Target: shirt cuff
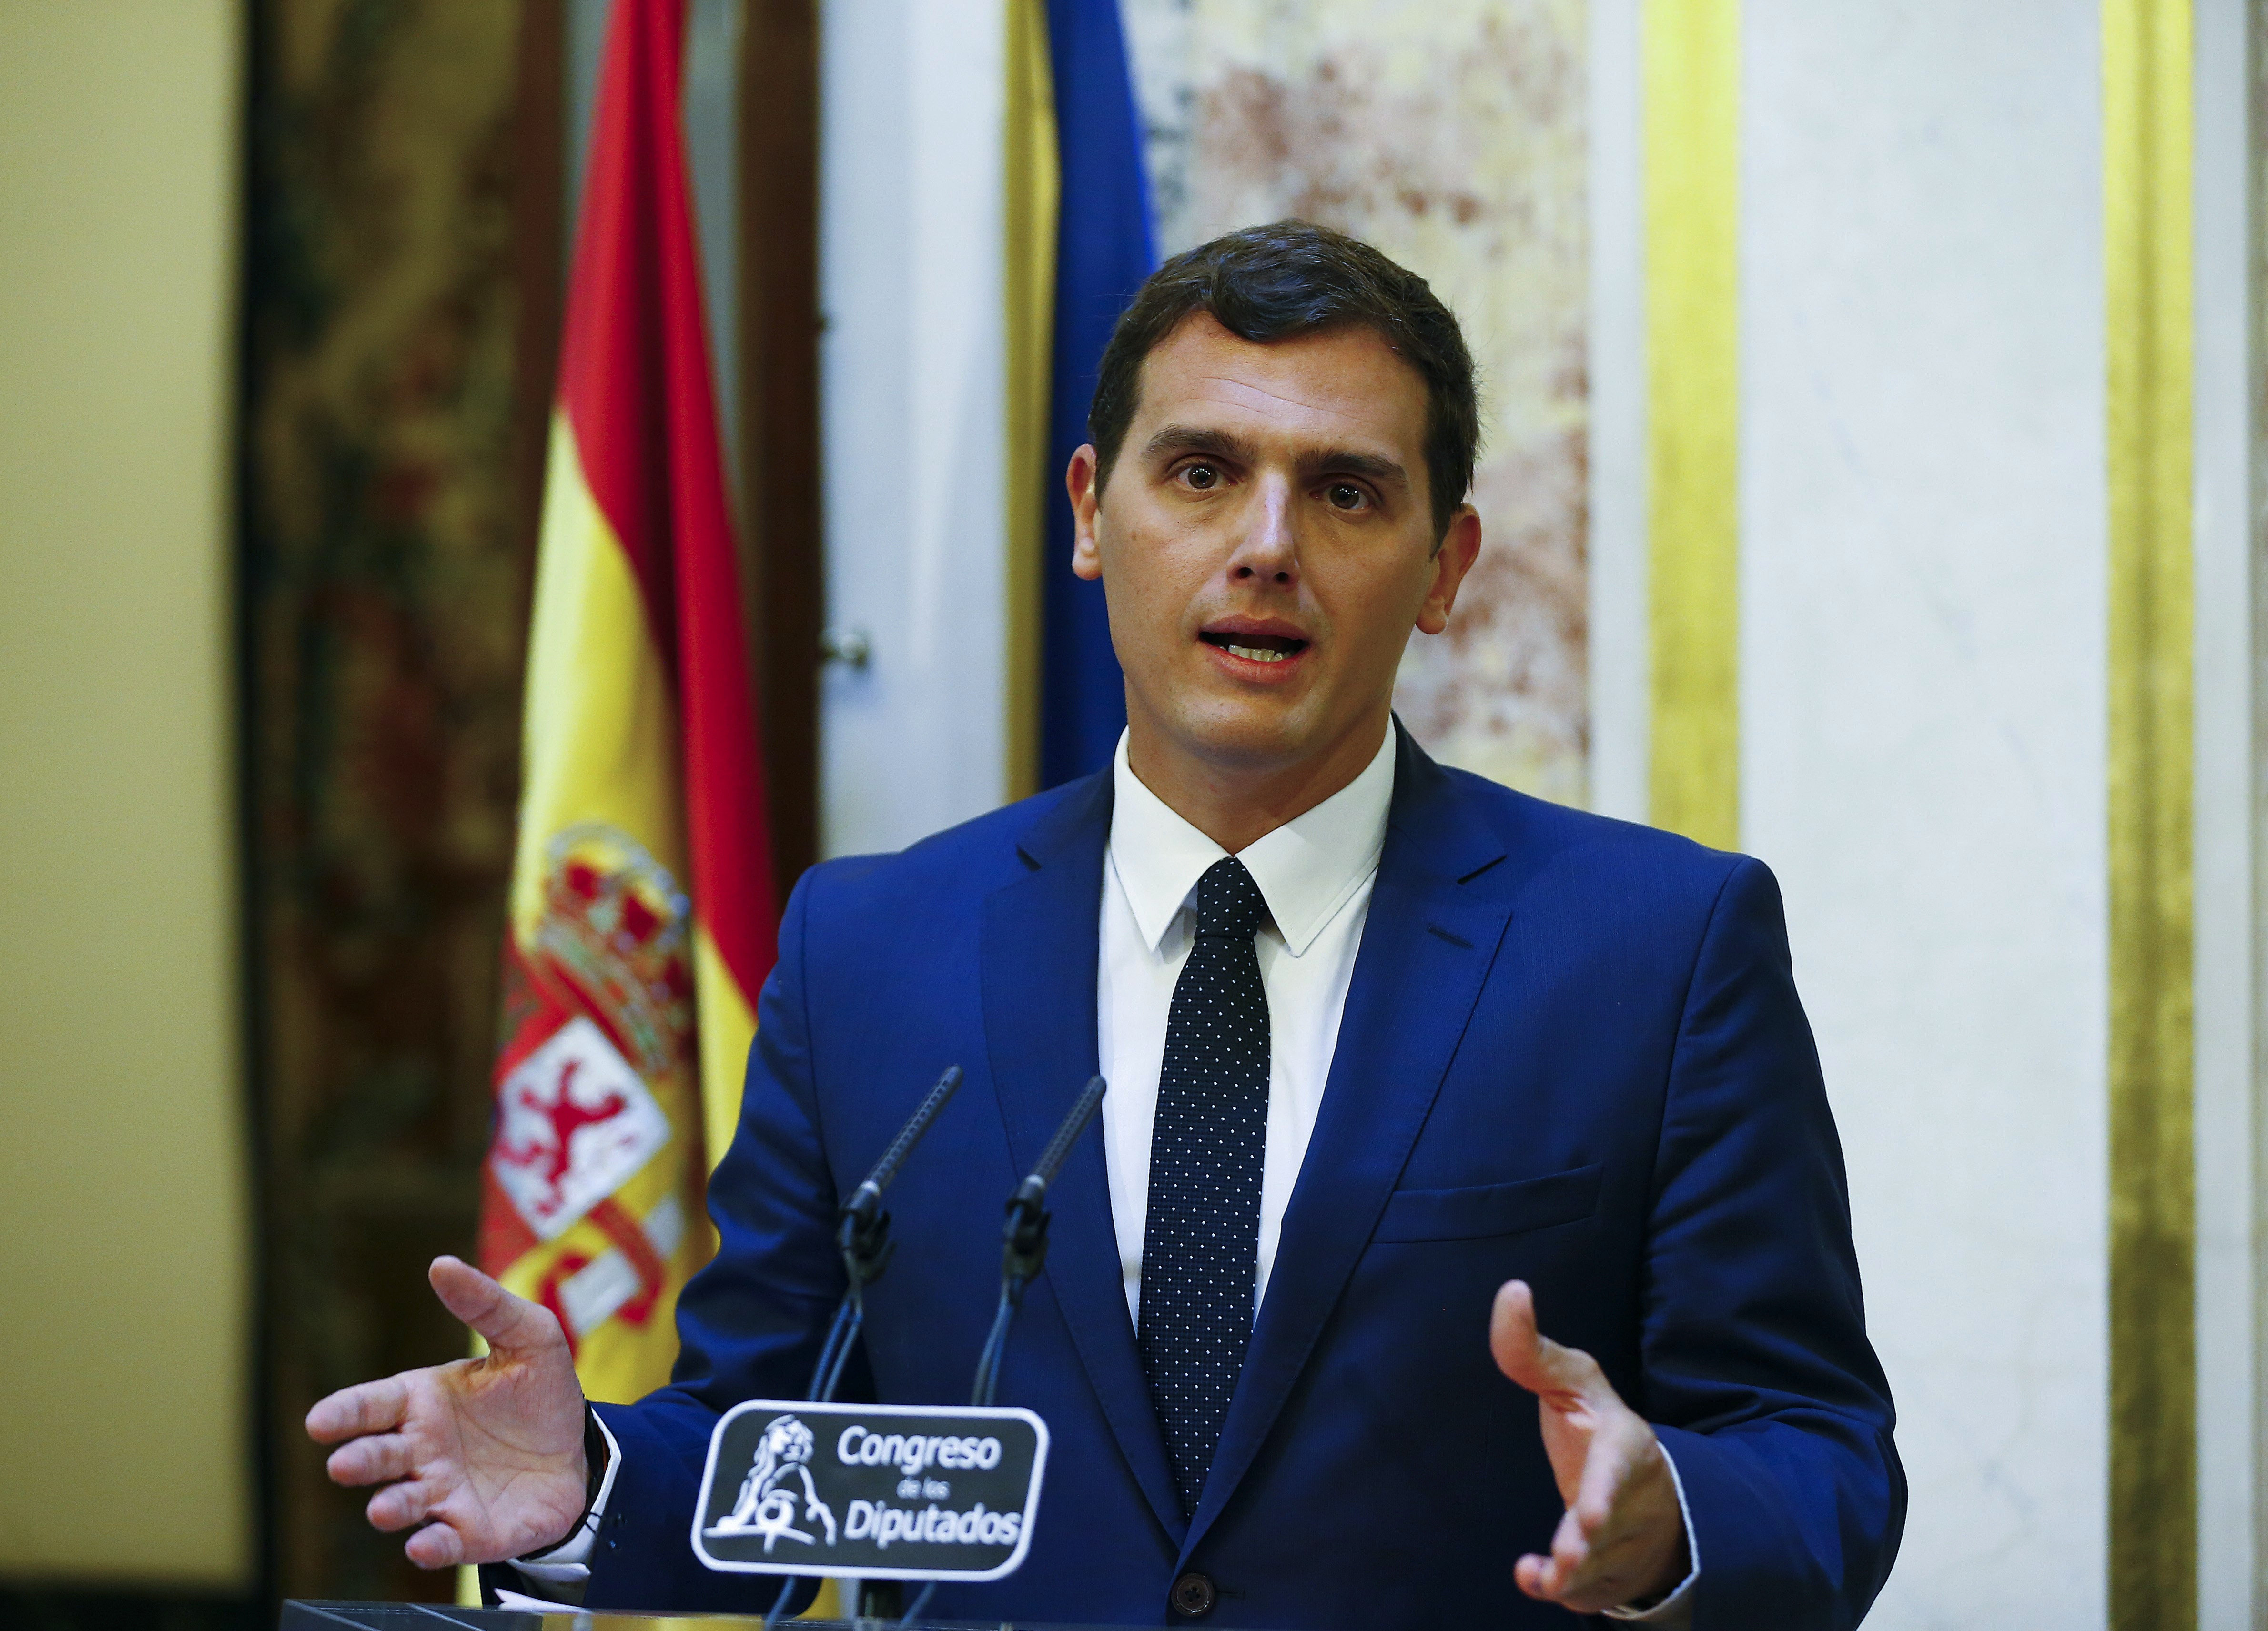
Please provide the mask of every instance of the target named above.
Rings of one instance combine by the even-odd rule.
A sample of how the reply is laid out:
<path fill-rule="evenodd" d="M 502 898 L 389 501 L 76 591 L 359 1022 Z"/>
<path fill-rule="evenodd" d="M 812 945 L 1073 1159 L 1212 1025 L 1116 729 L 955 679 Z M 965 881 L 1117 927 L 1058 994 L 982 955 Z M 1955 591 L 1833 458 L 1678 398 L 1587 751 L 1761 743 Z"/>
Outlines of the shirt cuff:
<path fill-rule="evenodd" d="M 1617 1607 L 1604 1611 L 1606 1618 L 1631 1623 L 1669 1627 L 1671 1631 L 1683 1631 L 1691 1625 L 1693 1610 L 1692 1593 L 1700 1576 L 1702 1565 L 1686 1495 L 1674 1458 L 1665 1446 L 1660 1446 L 1665 1461 L 1668 1465 L 1677 1497 L 1690 1561 L 1689 1574 L 1668 1596 L 1646 1608 Z"/>
<path fill-rule="evenodd" d="M 549 1549 L 512 1561 L 512 1567 L 530 1582 L 559 1585 L 585 1583 L 589 1576 L 589 1561 L 595 1542 L 595 1536 L 622 1463 L 622 1451 L 605 1422 L 592 1413 L 606 1446 L 607 1463 L 600 1487 L 583 1521 L 567 1539 Z"/>

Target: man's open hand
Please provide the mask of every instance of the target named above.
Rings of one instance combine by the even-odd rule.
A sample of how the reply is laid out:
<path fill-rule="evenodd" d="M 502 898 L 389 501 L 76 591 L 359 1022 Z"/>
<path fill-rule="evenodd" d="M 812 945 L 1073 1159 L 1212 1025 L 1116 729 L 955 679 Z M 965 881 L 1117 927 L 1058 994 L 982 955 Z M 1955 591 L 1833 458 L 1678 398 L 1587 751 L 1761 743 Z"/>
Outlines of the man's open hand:
<path fill-rule="evenodd" d="M 1499 1288 L 1490 1327 L 1491 1353 L 1504 1375 L 1537 1395 L 1543 1441 L 1566 1511 L 1555 1534 L 1550 1556 L 1523 1555 L 1514 1567 L 1517 1583 L 1526 1594 L 1587 1614 L 1659 1596 L 1675 1586 L 1687 1572 L 1688 1543 L 1672 1472 L 1652 1427 L 1622 1401 L 1591 1355 L 1544 1339 L 1537 1329 L 1532 1292 L 1523 1282 L 1513 1281 Z"/>
<path fill-rule="evenodd" d="M 384 1485 L 367 1504 L 368 1520 L 381 1532 L 415 1528 L 403 1550 L 422 1568 L 498 1561 L 556 1545 L 569 1534 L 585 1508 L 585 1400 L 556 1318 L 454 1257 L 443 1256 L 431 1264 L 428 1278 L 445 1306 L 488 1341 L 490 1354 L 343 1389 L 316 1404 L 306 1422 L 315 1442 L 341 1445 L 328 1459 L 328 1476 L 342 1486 Z"/>

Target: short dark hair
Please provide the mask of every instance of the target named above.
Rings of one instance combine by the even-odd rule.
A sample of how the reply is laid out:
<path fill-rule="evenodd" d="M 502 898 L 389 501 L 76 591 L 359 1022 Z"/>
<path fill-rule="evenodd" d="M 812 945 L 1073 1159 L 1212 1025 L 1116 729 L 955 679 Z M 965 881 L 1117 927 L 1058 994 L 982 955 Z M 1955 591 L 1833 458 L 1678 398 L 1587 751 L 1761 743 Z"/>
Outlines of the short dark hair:
<path fill-rule="evenodd" d="M 1189 316 L 1202 310 L 1241 340 L 1263 343 L 1349 326 L 1368 327 L 1419 374 L 1428 395 L 1425 449 L 1433 527 L 1439 539 L 1470 488 L 1479 436 L 1477 392 L 1472 360 L 1456 320 L 1425 282 L 1368 244 L 1323 226 L 1291 219 L 1228 233 L 1170 259 L 1145 281 L 1119 319 L 1101 358 L 1087 429 L 1098 453 L 1097 490 L 1106 485 L 1138 407 L 1142 364 Z"/>

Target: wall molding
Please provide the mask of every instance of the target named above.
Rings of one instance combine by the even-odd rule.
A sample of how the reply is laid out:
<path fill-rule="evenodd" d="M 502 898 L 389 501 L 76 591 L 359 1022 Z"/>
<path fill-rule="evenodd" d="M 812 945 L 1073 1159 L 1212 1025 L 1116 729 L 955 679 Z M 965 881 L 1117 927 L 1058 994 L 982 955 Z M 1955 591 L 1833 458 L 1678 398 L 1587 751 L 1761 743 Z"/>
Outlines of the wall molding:
<path fill-rule="evenodd" d="M 1650 667 L 1649 806 L 1651 821 L 1723 849 L 1739 845 L 1739 415 L 1738 231 L 1740 0 L 1690 0 L 1690 4 L 1646 6 L 1641 25 L 1647 404 L 1647 510 Z"/>
<path fill-rule="evenodd" d="M 2192 159 L 2191 17 L 2188 0 L 2106 0 L 2102 9 L 2109 573 L 2108 777 L 2110 1204 L 2110 1620 L 2113 1627 L 2188 1631 L 2198 1623 L 2197 1396 L 2193 958 Z"/>

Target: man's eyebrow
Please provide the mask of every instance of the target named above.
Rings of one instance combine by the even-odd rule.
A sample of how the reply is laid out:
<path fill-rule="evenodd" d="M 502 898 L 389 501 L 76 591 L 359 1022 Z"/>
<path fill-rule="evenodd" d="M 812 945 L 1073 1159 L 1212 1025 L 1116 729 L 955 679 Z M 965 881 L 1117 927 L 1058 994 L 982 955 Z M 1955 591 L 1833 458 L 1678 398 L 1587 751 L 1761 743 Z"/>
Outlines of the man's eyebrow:
<path fill-rule="evenodd" d="M 1243 437 L 1216 428 L 1170 423 L 1152 435 L 1143 448 L 1144 458 L 1151 462 L 1191 455 L 1210 455 L 1248 467 L 1263 461 L 1257 445 Z M 1312 479 L 1327 474 L 1347 474 L 1368 480 L 1382 486 L 1407 490 L 1411 485 L 1408 472 L 1400 462 L 1381 454 L 1345 448 L 1325 448 L 1300 453 L 1295 467 L 1303 478 Z"/>
<path fill-rule="evenodd" d="M 1164 426 L 1150 437 L 1143 449 L 1145 460 L 1198 454 L 1208 454 L 1247 466 L 1259 462 L 1258 449 L 1248 439 L 1222 430 L 1175 423 Z"/>
<path fill-rule="evenodd" d="M 1412 485 L 1406 469 L 1400 462 L 1383 455 L 1349 449 L 1327 449 L 1300 455 L 1296 465 L 1301 475 L 1311 479 L 1328 474 L 1354 475 L 1384 486 L 1406 490 Z"/>

